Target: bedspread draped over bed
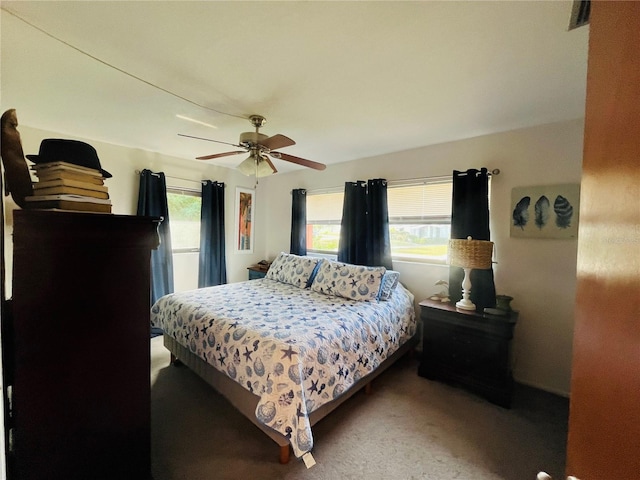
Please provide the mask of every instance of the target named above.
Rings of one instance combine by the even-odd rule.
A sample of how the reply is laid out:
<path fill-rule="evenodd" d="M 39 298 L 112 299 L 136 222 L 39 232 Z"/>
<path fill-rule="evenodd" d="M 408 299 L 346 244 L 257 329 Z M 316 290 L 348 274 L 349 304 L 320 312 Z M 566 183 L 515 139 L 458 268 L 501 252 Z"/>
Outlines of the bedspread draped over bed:
<path fill-rule="evenodd" d="M 313 439 L 308 415 L 322 405 L 338 397 L 357 381 L 371 372 L 415 333 L 416 325 L 412 295 L 399 283 L 389 301 L 372 302 L 351 300 L 321 293 L 265 278 L 172 294 L 162 297 L 152 308 L 152 324 L 159 327 L 185 347 L 259 397 L 255 415 L 260 422 L 281 433 L 290 440 L 294 453 L 298 458 L 313 448 Z"/>

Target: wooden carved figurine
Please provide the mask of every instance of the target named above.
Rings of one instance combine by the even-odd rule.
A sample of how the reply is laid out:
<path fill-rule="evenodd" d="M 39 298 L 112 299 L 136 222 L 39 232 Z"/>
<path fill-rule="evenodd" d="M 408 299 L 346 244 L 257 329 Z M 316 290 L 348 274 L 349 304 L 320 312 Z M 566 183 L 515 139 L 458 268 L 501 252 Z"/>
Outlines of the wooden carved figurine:
<path fill-rule="evenodd" d="M 33 188 L 28 166 L 25 159 L 21 143 L 20 135 L 17 129 L 18 123 L 15 109 L 9 109 L 3 113 L 0 122 L 1 126 L 0 151 L 5 171 L 5 196 L 10 193 L 16 204 L 25 209 L 25 197 L 33 195 Z"/>

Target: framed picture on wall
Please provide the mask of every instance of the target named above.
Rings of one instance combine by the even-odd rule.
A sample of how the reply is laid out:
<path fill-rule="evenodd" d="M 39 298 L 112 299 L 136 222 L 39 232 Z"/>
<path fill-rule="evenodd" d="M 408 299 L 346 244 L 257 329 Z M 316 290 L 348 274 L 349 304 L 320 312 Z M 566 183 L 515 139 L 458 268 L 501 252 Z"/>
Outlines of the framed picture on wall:
<path fill-rule="evenodd" d="M 235 230 L 236 234 L 235 245 L 235 251 L 238 253 L 253 253 L 254 243 L 254 220 L 255 198 L 255 190 L 240 187 L 236 187 L 235 212 Z"/>
<path fill-rule="evenodd" d="M 511 224 L 510 233 L 511 237 L 541 238 L 554 239 L 576 239 L 578 235 L 580 184 L 564 184 L 558 185 L 523 187 L 516 187 L 512 189 L 511 202 Z"/>

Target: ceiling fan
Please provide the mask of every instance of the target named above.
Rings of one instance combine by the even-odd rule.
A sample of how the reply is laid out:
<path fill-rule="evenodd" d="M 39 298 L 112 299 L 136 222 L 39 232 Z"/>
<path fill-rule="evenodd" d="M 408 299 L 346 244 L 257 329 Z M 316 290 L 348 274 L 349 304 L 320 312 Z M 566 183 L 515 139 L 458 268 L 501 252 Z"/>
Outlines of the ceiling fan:
<path fill-rule="evenodd" d="M 245 132 L 240 135 L 239 144 L 225 142 L 182 134 L 177 134 L 181 136 L 230 145 L 244 149 L 240 150 L 196 157 L 199 160 L 208 160 L 221 157 L 246 153 L 250 155 L 237 167 L 240 172 L 248 176 L 264 177 L 278 171 L 269 157 L 290 162 L 317 170 L 323 170 L 327 167 L 324 164 L 280 152 L 274 150 L 296 144 L 293 140 L 283 135 L 279 134 L 269 137 L 259 132 L 259 128 L 266 124 L 266 119 L 259 115 L 250 115 L 249 120 L 255 128 L 255 132 Z"/>

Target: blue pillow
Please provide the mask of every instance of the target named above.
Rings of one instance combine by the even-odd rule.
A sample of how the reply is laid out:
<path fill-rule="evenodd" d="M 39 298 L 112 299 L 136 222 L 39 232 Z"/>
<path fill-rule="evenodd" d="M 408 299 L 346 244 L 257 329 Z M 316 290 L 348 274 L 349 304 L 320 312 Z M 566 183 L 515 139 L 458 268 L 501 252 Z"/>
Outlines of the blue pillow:
<path fill-rule="evenodd" d="M 379 296 L 379 300 L 388 301 L 391 296 L 393 291 L 396 287 L 399 281 L 400 273 L 396 271 L 390 270 L 386 270 L 380 287 Z"/>
<path fill-rule="evenodd" d="M 306 286 L 307 288 L 311 286 L 320 267 L 320 266 L 324 260 L 325 259 L 320 258 L 316 264 L 307 282 Z"/>

